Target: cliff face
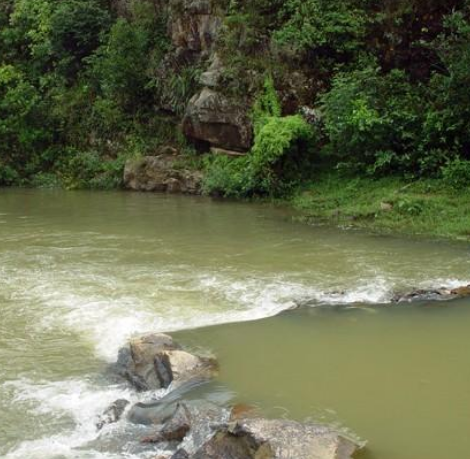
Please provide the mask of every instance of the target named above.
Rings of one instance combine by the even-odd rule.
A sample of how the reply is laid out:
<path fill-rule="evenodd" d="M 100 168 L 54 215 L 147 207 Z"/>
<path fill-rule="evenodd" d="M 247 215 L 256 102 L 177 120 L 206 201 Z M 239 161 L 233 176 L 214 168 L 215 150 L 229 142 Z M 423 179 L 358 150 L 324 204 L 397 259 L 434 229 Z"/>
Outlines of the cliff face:
<path fill-rule="evenodd" d="M 226 2 L 218 0 L 152 0 L 155 9 L 167 17 L 167 33 L 171 43 L 171 48 L 163 60 L 158 70 L 160 79 L 168 79 L 189 66 L 199 68 L 196 89 L 181 113 L 174 113 L 180 118 L 181 128 L 186 136 L 201 144 L 206 148 L 215 147 L 242 152 L 248 151 L 252 142 L 252 126 L 248 115 L 249 109 L 249 99 L 242 96 L 234 97 L 226 94 L 221 84 L 224 67 L 221 59 L 217 52 L 219 35 L 227 8 Z M 125 17 L 130 14 L 131 0 L 114 0 L 113 7 L 119 16 Z M 171 113 L 176 111 L 171 102 L 163 97 L 159 108 Z"/>

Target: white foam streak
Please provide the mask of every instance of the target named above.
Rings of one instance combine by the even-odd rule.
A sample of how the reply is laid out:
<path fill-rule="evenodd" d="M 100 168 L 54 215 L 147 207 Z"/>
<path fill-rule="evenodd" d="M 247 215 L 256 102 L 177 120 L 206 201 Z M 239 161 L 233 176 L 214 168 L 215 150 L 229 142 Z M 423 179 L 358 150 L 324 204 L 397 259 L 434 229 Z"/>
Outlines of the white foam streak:
<path fill-rule="evenodd" d="M 69 458 L 106 458 L 111 456 L 93 451 L 92 456 L 90 451 L 79 451 L 78 448 L 95 439 L 100 433 L 96 428 L 95 424 L 100 414 L 116 399 L 123 398 L 136 401 L 136 395 L 129 390 L 117 385 L 104 387 L 98 387 L 84 380 L 71 379 L 63 381 L 37 383 L 27 379 L 21 379 L 16 381 L 5 383 L 4 387 L 14 392 L 13 402 L 20 406 L 24 406 L 30 415 L 45 416 L 51 416 L 55 418 L 66 417 L 72 419 L 74 427 L 70 429 L 66 429 L 58 434 L 31 441 L 25 441 L 6 455 L 5 459 L 43 459 L 63 456 Z"/>

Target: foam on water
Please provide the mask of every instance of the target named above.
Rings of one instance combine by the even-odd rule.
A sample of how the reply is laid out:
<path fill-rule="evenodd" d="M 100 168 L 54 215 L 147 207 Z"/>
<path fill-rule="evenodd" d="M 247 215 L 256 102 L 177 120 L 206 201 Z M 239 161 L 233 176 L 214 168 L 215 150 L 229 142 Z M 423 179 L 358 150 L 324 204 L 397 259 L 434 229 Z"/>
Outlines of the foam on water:
<path fill-rule="evenodd" d="M 1 390 L 13 392 L 13 402 L 19 407 L 25 409 L 29 416 L 49 416 L 53 418 L 69 418 L 74 426 L 56 434 L 33 440 L 25 441 L 6 455 L 4 459 L 32 459 L 61 457 L 72 458 L 106 458 L 111 456 L 96 452 L 82 451 L 76 449 L 95 439 L 102 433 L 96 430 L 96 423 L 101 413 L 116 399 L 123 398 L 136 402 L 138 398 L 133 391 L 118 385 L 113 385 L 101 387 L 81 379 L 72 379 L 50 382 L 43 381 L 39 382 L 26 379 L 20 379 L 15 381 L 4 383 Z M 129 454 L 121 457 L 130 458 Z"/>

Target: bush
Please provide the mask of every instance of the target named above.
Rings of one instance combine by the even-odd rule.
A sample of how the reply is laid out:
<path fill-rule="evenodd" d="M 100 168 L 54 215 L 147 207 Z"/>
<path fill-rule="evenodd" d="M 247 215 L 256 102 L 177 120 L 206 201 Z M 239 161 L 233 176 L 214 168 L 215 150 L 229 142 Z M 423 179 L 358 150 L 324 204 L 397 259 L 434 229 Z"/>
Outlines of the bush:
<path fill-rule="evenodd" d="M 352 0 L 286 0 L 281 11 L 283 26 L 275 32 L 274 37 L 278 43 L 295 51 L 303 53 L 309 52 L 310 56 L 335 58 L 353 53 L 363 45 L 363 39 L 366 33 L 366 11 L 358 7 L 359 2 Z"/>
<path fill-rule="evenodd" d="M 252 118 L 255 136 L 254 144 L 250 152 L 246 157 L 238 158 L 217 157 L 208 161 L 206 165 L 206 173 L 204 187 L 205 192 L 227 196 L 240 197 L 260 194 L 277 195 L 286 191 L 297 183 L 310 168 L 309 146 L 314 137 L 312 128 L 300 115 L 281 117 L 281 107 L 271 75 L 265 79 L 264 89 L 258 96 L 253 105 Z"/>
<path fill-rule="evenodd" d="M 439 148 L 470 159 L 470 93 L 468 89 L 470 85 L 470 22 L 462 12 L 455 12 L 445 18 L 445 31 L 431 44 L 437 51 L 440 60 L 439 65 L 440 71 L 433 74 L 430 83 L 430 91 L 433 95 L 432 102 L 428 110 L 423 128 L 425 139 L 430 148 Z"/>
<path fill-rule="evenodd" d="M 147 78 L 146 72 L 147 66 L 147 54 L 149 50 L 149 38 L 146 30 L 134 26 L 124 19 L 118 19 L 111 29 L 108 39 L 98 50 L 93 57 L 88 60 L 92 67 L 91 74 L 96 81 L 105 98 L 112 100 L 126 110 L 135 109 L 141 102 L 145 103 Z"/>
<path fill-rule="evenodd" d="M 26 62 L 32 75 L 38 78 L 45 72 L 58 72 L 67 77 L 73 77 L 79 70 L 82 59 L 92 53 L 98 46 L 101 33 L 110 26 L 110 16 L 98 0 L 63 0 L 58 2 L 51 0 L 16 0 L 11 16 L 10 27 L 5 36 Z"/>
<path fill-rule="evenodd" d="M 340 160 L 372 175 L 378 175 L 400 171 L 412 171 L 419 168 L 420 152 L 420 134 L 422 123 L 423 110 L 426 100 L 420 86 L 412 86 L 403 71 L 395 70 L 383 76 L 377 68 L 367 68 L 360 71 L 339 74 L 333 79 L 332 88 L 322 99 L 325 129 L 329 142 L 328 150 L 331 154 L 338 155 Z"/>
<path fill-rule="evenodd" d="M 233 158 L 224 156 L 207 157 L 204 166 L 205 172 L 203 186 L 203 192 L 206 194 L 216 195 L 226 197 L 232 197 L 239 198 L 248 196 L 252 194 L 253 188 L 249 171 L 249 157 Z"/>
<path fill-rule="evenodd" d="M 442 168 L 442 175 L 444 183 L 450 187 L 456 190 L 461 190 L 470 187 L 470 161 L 459 159 L 461 158 L 457 158 L 450 161 Z"/>
<path fill-rule="evenodd" d="M 310 170 L 311 161 L 309 147 L 314 138 L 311 126 L 299 115 L 283 117 L 271 117 L 266 119 L 265 123 L 258 131 L 249 159 L 249 168 L 255 192 L 270 194 L 278 194 L 286 191 L 300 181 Z"/>
<path fill-rule="evenodd" d="M 41 109 L 45 108 L 42 104 L 40 94 L 32 84 L 28 82 L 24 74 L 13 65 L 2 65 L 0 69 L 0 157 L 3 164 L 2 183 L 12 182 L 17 175 L 26 172 L 29 164 L 42 149 L 49 139 L 48 131 L 41 114 Z"/>
<path fill-rule="evenodd" d="M 54 11 L 50 19 L 50 37 L 51 49 L 54 59 L 58 62 L 63 74 L 69 77 L 74 76 L 80 69 L 81 61 L 92 53 L 100 45 L 100 35 L 107 30 L 110 24 L 110 17 L 108 12 L 102 8 L 98 1 L 94 0 L 62 0 L 55 5 Z"/>
<path fill-rule="evenodd" d="M 113 159 L 111 158 L 103 159 L 99 152 L 95 151 L 82 151 L 71 148 L 68 148 L 62 152 L 61 159 L 57 161 L 55 168 L 58 172 L 59 179 L 62 186 L 68 189 L 80 189 L 84 188 L 103 189 L 112 189 L 121 186 L 125 163 L 128 157 L 126 154 L 122 154 Z"/>

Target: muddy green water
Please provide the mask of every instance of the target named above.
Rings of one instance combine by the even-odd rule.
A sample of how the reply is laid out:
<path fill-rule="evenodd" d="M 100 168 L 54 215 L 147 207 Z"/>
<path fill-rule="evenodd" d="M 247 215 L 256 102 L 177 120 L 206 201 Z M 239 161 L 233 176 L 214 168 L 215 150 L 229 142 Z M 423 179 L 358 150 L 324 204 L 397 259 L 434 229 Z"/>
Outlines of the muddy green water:
<path fill-rule="evenodd" d="M 470 301 L 458 301 L 450 305 L 429 305 L 380 306 L 397 290 L 468 283 L 470 279 L 469 245 L 395 238 L 295 224 L 286 212 L 268 207 L 212 201 L 208 199 L 158 195 L 18 190 L 0 190 L 0 457 L 10 459 L 111 459 L 155 457 L 155 450 L 146 450 L 135 441 L 138 433 L 124 421 L 96 432 L 95 419 L 111 401 L 125 396 L 135 402 L 149 395 L 138 395 L 105 371 L 120 347 L 130 336 L 149 331 L 173 331 L 190 347 L 210 350 L 220 358 L 221 374 L 201 395 L 227 404 L 239 401 L 254 405 L 265 415 L 333 423 L 369 441 L 364 459 L 441 459 L 470 457 Z M 304 298 L 313 300 L 311 309 L 282 312 Z"/>

